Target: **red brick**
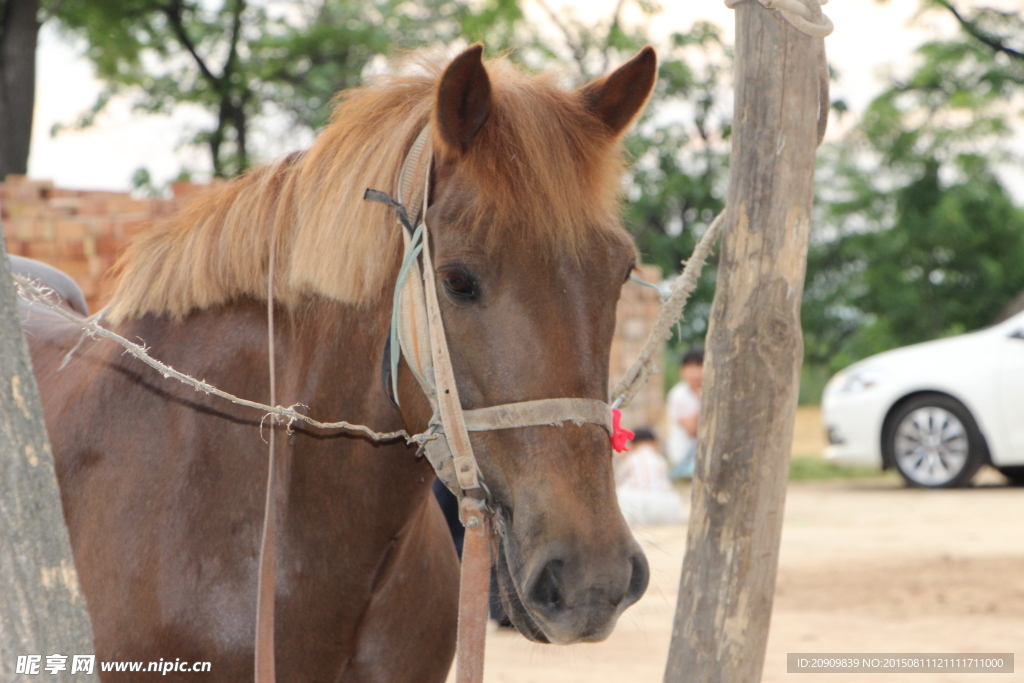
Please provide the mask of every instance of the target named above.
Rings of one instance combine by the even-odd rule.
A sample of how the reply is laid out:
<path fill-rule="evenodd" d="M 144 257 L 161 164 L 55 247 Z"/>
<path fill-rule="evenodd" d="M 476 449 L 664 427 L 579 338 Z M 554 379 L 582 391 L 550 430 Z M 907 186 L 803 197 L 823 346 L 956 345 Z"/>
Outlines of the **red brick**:
<path fill-rule="evenodd" d="M 29 219 L 43 217 L 46 213 L 46 207 L 40 203 L 21 201 L 13 201 L 8 203 L 8 213 L 12 219 Z"/>
<path fill-rule="evenodd" d="M 23 241 L 33 241 L 38 238 L 40 232 L 37 227 L 40 221 L 24 220 L 9 220 L 5 225 L 5 231 L 9 234 L 14 234 L 19 239 Z"/>
<path fill-rule="evenodd" d="M 135 199 L 128 195 L 119 195 L 108 199 L 109 213 L 114 214 L 124 214 L 139 213 L 148 215 L 151 211 L 150 200 L 144 199 Z"/>
<path fill-rule="evenodd" d="M 109 301 L 114 291 L 114 284 L 113 279 L 105 278 L 100 280 L 96 284 L 96 295 L 94 301 L 90 303 L 90 310 L 98 310 Z"/>
<path fill-rule="evenodd" d="M 62 215 L 70 215 L 78 212 L 84 200 L 80 197 L 75 196 L 67 197 L 62 196 L 53 198 L 46 202 L 46 206 L 52 211 Z"/>
<path fill-rule="evenodd" d="M 56 226 L 56 238 L 58 241 L 71 240 L 80 240 L 85 238 L 89 233 L 87 225 L 81 220 L 66 219 L 57 221 Z"/>
<path fill-rule="evenodd" d="M 67 258 L 56 258 L 52 265 L 78 281 L 88 276 L 89 272 L 88 264 L 84 260 L 79 260 Z"/>
<path fill-rule="evenodd" d="M 99 255 L 114 255 L 118 254 L 125 244 L 124 240 L 118 239 L 112 236 L 97 236 L 94 238 L 95 244 L 95 253 Z"/>
<path fill-rule="evenodd" d="M 56 245 L 51 242 L 33 242 L 27 244 L 26 255 L 31 258 L 46 261 L 53 260 L 56 256 Z"/>
<path fill-rule="evenodd" d="M 110 213 L 108 202 L 102 198 L 96 197 L 83 197 L 78 208 L 78 213 L 84 215 L 105 215 Z"/>
<path fill-rule="evenodd" d="M 171 190 L 174 198 L 179 199 L 192 195 L 202 191 L 207 188 L 207 186 L 194 184 L 188 181 L 171 182 Z"/>
<path fill-rule="evenodd" d="M 97 279 L 103 276 L 105 272 L 109 267 L 109 263 L 107 259 L 96 256 L 87 259 L 88 272 L 90 277 L 94 279 Z"/>
<path fill-rule="evenodd" d="M 152 223 L 150 220 L 136 220 L 134 221 L 128 221 L 121 224 L 122 235 L 126 238 L 144 231 L 150 227 Z"/>
<path fill-rule="evenodd" d="M 34 222 L 33 227 L 34 241 L 54 241 L 56 238 L 56 221 L 47 217 Z"/>
<path fill-rule="evenodd" d="M 73 259 L 77 261 L 84 261 L 86 257 L 83 240 L 65 240 L 57 243 L 58 247 L 58 255 L 63 258 Z"/>

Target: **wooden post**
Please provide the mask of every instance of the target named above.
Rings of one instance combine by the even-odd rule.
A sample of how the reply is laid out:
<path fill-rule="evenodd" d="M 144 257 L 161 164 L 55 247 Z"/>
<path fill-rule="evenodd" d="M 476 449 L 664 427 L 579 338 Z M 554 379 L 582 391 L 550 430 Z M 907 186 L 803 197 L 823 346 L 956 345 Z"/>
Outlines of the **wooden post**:
<path fill-rule="evenodd" d="M 824 56 L 823 40 L 804 35 L 776 12 L 750 0 L 736 5 L 736 93 L 726 228 L 707 342 L 705 385 L 690 525 L 665 682 L 751 683 L 761 679 L 773 600 L 789 459 L 803 351 L 800 310 L 806 264 L 818 130 L 820 77 Z"/>
<path fill-rule="evenodd" d="M 39 397 L 19 317 L 3 236 L 0 228 L 0 681 L 23 680 L 16 672 L 19 656 L 38 655 L 36 673 L 52 681 L 96 681 L 97 677 L 77 672 L 72 676 L 73 656 L 94 654 L 91 626 L 77 579 Z M 47 655 L 66 655 L 65 668 L 54 676 L 46 672 Z"/>

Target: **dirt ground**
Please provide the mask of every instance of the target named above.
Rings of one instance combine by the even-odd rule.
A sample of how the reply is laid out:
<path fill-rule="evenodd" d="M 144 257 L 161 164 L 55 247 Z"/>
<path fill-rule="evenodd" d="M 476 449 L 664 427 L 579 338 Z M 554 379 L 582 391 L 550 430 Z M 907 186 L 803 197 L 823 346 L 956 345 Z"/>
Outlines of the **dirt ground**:
<path fill-rule="evenodd" d="M 827 683 L 890 681 L 909 683 L 1024 681 L 1024 489 L 1004 486 L 998 474 L 989 471 L 975 488 L 951 491 L 911 491 L 892 480 L 847 480 L 789 485 L 776 596 L 763 682 L 823 680 Z M 651 563 L 652 581 L 646 596 L 623 616 L 614 634 L 605 643 L 562 647 L 532 644 L 515 633 L 493 630 L 487 637 L 486 681 L 497 683 L 652 683 L 662 681 L 686 537 L 686 526 L 641 529 L 636 532 Z M 787 652 L 920 652 L 941 653 L 1016 652 L 1016 674 L 786 674 Z"/>

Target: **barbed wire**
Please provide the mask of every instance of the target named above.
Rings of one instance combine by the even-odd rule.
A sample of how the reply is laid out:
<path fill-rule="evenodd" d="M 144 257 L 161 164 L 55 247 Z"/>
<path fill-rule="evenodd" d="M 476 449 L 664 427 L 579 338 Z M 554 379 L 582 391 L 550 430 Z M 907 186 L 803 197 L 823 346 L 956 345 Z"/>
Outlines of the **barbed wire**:
<path fill-rule="evenodd" d="M 289 430 L 297 422 L 302 422 L 323 430 L 343 430 L 360 433 L 376 443 L 404 439 L 407 444 L 421 444 L 432 438 L 426 433 L 411 435 L 405 430 L 386 432 L 377 432 L 366 426 L 343 421 L 333 422 L 322 422 L 298 412 L 297 407 L 307 407 L 302 404 L 294 404 L 288 407 L 268 405 L 235 396 L 203 380 L 197 379 L 170 366 L 150 356 L 145 346 L 135 343 L 100 325 L 96 316 L 82 318 L 59 306 L 59 297 L 53 290 L 15 273 L 13 277 L 19 295 L 26 301 L 39 304 L 79 327 L 90 337 L 106 339 L 121 346 L 131 355 L 153 368 L 165 378 L 177 380 L 205 394 L 216 396 L 236 404 L 262 411 L 265 418 L 276 415 L 285 421 Z"/>

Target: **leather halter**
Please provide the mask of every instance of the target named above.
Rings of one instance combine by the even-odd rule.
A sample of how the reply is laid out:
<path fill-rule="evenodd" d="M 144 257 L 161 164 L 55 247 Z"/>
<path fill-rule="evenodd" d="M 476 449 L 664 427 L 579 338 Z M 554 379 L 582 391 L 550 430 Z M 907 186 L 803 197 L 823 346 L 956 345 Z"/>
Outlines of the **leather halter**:
<path fill-rule="evenodd" d="M 471 490 L 473 498 L 481 498 L 477 490 L 483 488 L 479 469 L 467 432 L 487 431 L 546 425 L 560 425 L 566 422 L 597 424 L 611 434 L 613 430 L 611 408 L 606 402 L 587 398 L 553 398 L 498 405 L 474 410 L 464 410 L 460 402 L 438 302 L 426 215 L 433 157 L 431 128 L 428 124 L 420 132 L 404 161 L 398 181 L 397 200 L 369 189 L 365 198 L 390 204 L 398 211 L 406 254 L 396 287 L 392 325 L 384 361 L 390 364 L 391 381 L 394 388 L 399 354 L 403 355 L 433 409 L 428 432 L 437 437 L 426 442 L 424 450 L 438 477 L 460 500 Z M 409 218 L 419 219 L 415 229 Z"/>

